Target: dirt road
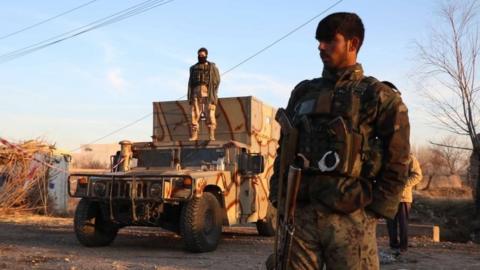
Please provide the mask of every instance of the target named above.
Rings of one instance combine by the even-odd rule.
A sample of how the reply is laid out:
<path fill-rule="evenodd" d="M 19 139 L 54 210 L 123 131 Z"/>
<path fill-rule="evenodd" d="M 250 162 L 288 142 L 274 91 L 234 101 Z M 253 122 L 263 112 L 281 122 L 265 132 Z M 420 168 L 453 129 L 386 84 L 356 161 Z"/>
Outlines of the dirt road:
<path fill-rule="evenodd" d="M 121 230 L 119 235 L 111 246 L 102 248 L 86 248 L 79 245 L 72 230 L 72 218 L 57 218 L 34 216 L 16 217 L 0 217 L 0 269 L 157 269 L 264 269 L 264 261 L 272 249 L 273 239 L 269 238 L 259 237 L 254 227 L 225 229 L 222 242 L 217 250 L 211 253 L 195 254 L 188 253 L 182 250 L 181 239 L 174 234 L 159 229 L 129 228 Z M 411 248 L 407 254 L 401 256 L 391 263 L 382 265 L 381 269 L 480 269 L 480 246 L 473 244 L 433 243 L 419 239 L 413 239 Z M 378 240 L 380 249 L 385 251 L 386 240 L 382 238 Z"/>

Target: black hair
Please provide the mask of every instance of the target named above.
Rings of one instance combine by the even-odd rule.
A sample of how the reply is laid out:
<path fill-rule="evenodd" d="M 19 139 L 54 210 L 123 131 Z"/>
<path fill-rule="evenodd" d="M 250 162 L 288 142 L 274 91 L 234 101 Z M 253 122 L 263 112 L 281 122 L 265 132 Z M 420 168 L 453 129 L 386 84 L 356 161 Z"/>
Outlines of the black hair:
<path fill-rule="evenodd" d="M 197 51 L 197 54 L 203 51 L 204 52 L 205 52 L 207 56 L 208 54 L 208 50 L 206 48 L 202 47 Z"/>
<path fill-rule="evenodd" d="M 346 40 L 350 40 L 355 37 L 359 39 L 359 45 L 357 51 L 357 53 L 363 43 L 365 31 L 362 21 L 358 15 L 354 13 L 342 12 L 337 12 L 329 15 L 320 21 L 317 27 L 316 34 L 316 39 L 320 41 L 329 41 L 333 39 L 336 34 L 340 34 L 344 36 Z"/>

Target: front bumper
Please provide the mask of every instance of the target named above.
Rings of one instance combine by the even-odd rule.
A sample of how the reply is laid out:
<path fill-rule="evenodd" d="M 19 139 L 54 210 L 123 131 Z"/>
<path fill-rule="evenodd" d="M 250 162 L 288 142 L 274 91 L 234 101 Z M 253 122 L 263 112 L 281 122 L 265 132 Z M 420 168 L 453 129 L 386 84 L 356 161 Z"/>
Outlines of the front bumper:
<path fill-rule="evenodd" d="M 148 201 L 161 203 L 164 202 L 177 202 L 191 199 L 193 195 L 192 180 L 189 176 L 167 175 L 133 175 L 115 174 L 70 174 L 68 184 L 68 192 L 71 197 L 75 197 L 88 198 L 94 200 L 121 200 Z"/>

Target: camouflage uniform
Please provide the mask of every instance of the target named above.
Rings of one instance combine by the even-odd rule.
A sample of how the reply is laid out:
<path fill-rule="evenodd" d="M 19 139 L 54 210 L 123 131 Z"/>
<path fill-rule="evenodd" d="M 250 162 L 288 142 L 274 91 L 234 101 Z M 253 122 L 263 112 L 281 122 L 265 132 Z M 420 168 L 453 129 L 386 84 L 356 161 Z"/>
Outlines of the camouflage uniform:
<path fill-rule="evenodd" d="M 345 118 L 354 142 L 348 147 L 354 149 L 343 153 L 353 153 L 350 158 L 353 161 L 346 165 L 347 170 L 340 173 L 330 172 L 321 172 L 317 169 L 306 168 L 303 175 L 298 200 L 299 205 L 295 215 L 296 226 L 289 265 L 293 269 L 322 269 L 322 264 L 326 264 L 328 269 L 379 269 L 375 236 L 376 220 L 373 215 L 390 218 L 395 215 L 402 190 L 407 177 L 409 154 L 409 125 L 407 109 L 397 91 L 371 77 L 364 77 L 361 65 L 357 64 L 336 72 L 324 70 L 321 78 L 301 82 L 292 92 L 286 111 L 288 115 L 299 129 L 299 139 L 297 153 L 285 153 L 279 148 L 273 174 L 270 181 L 270 200 L 275 204 L 277 200 L 280 155 L 304 154 L 310 161 L 311 167 L 315 167 L 319 158 L 317 153 L 336 146 L 339 142 L 331 139 L 337 136 L 334 132 L 323 138 L 325 123 L 321 121 L 325 115 L 334 117 L 339 115 Z M 312 137 L 305 127 L 304 121 L 308 121 L 311 130 L 320 130 L 318 138 Z M 299 117 L 307 106 L 312 113 L 309 118 Z"/>
<path fill-rule="evenodd" d="M 197 63 L 190 68 L 190 74 L 188 86 L 188 99 L 191 106 L 191 113 L 192 137 L 196 139 L 199 128 L 199 123 L 201 112 L 204 112 L 210 133 L 210 138 L 213 139 L 216 126 L 215 112 L 217 101 L 217 93 L 220 80 L 219 72 L 215 64 L 207 61 L 206 63 Z"/>
<path fill-rule="evenodd" d="M 298 207 L 295 222 L 295 234 L 293 239 L 290 260 L 288 266 L 292 269 L 322 269 L 321 265 L 326 264 L 328 269 L 378 269 L 379 263 L 377 253 L 377 246 L 375 241 L 376 227 L 376 218 L 369 214 L 362 208 L 359 209 L 347 215 L 334 212 L 328 208 L 320 204 L 309 204 Z"/>

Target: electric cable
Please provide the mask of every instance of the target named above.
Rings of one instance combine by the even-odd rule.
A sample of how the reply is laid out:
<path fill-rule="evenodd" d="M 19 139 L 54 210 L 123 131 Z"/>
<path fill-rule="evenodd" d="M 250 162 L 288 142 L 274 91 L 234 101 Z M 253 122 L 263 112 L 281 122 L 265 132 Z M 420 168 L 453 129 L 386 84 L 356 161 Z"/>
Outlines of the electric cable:
<path fill-rule="evenodd" d="M 0 63 L 7 62 L 26 55 L 45 48 L 94 30 L 126 19 L 145 12 L 157 7 L 173 2 L 174 0 L 148 0 L 145 1 L 105 17 L 94 21 L 86 25 L 74 29 L 28 46 L 0 55 Z"/>
<path fill-rule="evenodd" d="M 247 62 L 254 58 L 265 51 L 269 49 L 275 45 L 291 35 L 299 30 L 331 9 L 339 4 L 345 0 L 339 0 L 324 10 L 308 20 L 300 25 L 296 27 L 286 34 L 261 49 L 245 59 L 227 70 L 220 75 L 223 76 L 228 73 Z"/>
<path fill-rule="evenodd" d="M 134 125 L 135 124 L 143 120 L 152 115 L 152 113 L 149 113 L 137 119 L 136 120 L 109 133 L 90 142 L 85 145 L 87 145 L 95 143 L 101 140 L 119 132 L 122 130 Z M 79 147 L 71 150 L 69 151 L 73 152 L 82 148 L 80 147 Z"/>
<path fill-rule="evenodd" d="M 94 0 L 87 2 L 73 8 L 65 11 L 61 13 L 31 25 L 25 27 L 10 33 L 0 36 L 0 40 L 2 40 L 15 35 L 23 32 L 41 25 L 60 17 L 65 15 L 82 8 L 91 4 L 98 1 L 99 0 Z"/>

